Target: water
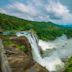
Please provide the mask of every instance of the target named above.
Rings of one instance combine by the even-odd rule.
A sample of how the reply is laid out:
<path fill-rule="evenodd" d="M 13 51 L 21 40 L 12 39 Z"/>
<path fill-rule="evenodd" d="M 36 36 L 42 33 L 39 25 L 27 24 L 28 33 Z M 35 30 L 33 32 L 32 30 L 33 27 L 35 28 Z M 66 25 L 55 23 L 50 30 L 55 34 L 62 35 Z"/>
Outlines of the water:
<path fill-rule="evenodd" d="M 64 64 L 63 59 L 65 59 L 71 56 L 72 56 L 72 39 L 66 39 L 68 38 L 64 35 L 60 37 L 53 41 L 49 42 L 48 42 L 41 40 L 38 41 L 38 40 L 35 35 L 29 32 L 23 32 L 25 31 L 21 32 L 17 32 L 16 35 L 19 36 L 23 36 L 27 37 L 27 38 L 29 41 L 31 45 L 33 58 L 35 61 L 44 67 L 50 72 L 61 72 L 64 68 Z M 40 48 L 39 50 L 40 46 L 43 52 L 43 54 L 40 53 Z"/>
<path fill-rule="evenodd" d="M 57 54 L 59 58 L 64 59 L 68 58 L 72 56 L 72 38 L 68 39 L 67 39 L 66 35 L 62 35 L 62 36 L 57 38 L 56 40 L 49 42 L 44 41 L 40 40 L 39 41 L 39 45 L 40 45 L 42 50 L 45 51 L 46 51 L 49 50 L 47 51 L 51 50 L 50 54 L 52 51 L 53 54 Z M 43 44 L 44 44 L 44 45 L 43 46 Z M 49 53 L 49 52 L 48 51 L 48 53 Z"/>

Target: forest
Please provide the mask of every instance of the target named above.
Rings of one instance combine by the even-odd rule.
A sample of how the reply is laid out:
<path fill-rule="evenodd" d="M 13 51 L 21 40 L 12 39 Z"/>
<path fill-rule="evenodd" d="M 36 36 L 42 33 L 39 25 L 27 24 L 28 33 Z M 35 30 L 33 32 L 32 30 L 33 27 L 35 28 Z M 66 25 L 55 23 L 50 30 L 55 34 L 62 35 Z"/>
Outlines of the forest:
<path fill-rule="evenodd" d="M 67 27 L 60 25 L 50 22 L 39 22 L 26 20 L 12 16 L 11 16 L 4 14 L 0 14 L 0 32 L 9 31 L 14 31 L 12 32 L 16 31 L 20 31 L 33 30 L 38 36 L 38 38 L 46 41 L 50 40 L 54 40 L 55 39 L 63 34 L 66 34 L 68 38 L 71 38 L 72 36 L 72 28 L 71 27 Z M 72 72 L 72 58 L 71 58 L 67 61 L 66 66 L 65 72 Z"/>
<path fill-rule="evenodd" d="M 16 17 L 3 14 L 0 14 L 0 31 L 16 31 L 14 30 L 19 31 L 31 30 L 35 31 L 39 38 L 39 39 L 46 40 L 53 40 L 57 37 L 61 36 L 62 34 L 66 34 L 68 38 L 72 37 L 72 28 L 71 27 L 67 27 L 60 25 L 50 22 L 42 22 L 30 21 L 19 18 Z"/>

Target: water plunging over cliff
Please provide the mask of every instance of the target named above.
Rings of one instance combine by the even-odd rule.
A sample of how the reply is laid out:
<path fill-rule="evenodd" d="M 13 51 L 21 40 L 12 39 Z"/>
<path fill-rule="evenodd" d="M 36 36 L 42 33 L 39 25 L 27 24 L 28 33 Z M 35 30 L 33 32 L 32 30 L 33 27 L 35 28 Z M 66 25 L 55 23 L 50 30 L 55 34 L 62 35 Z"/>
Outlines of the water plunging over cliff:
<path fill-rule="evenodd" d="M 68 40 L 63 39 L 66 38 L 64 36 L 60 38 L 57 38 L 55 41 L 51 42 L 47 42 L 36 39 L 38 38 L 33 34 L 32 33 L 23 31 L 24 32 L 17 32 L 16 35 L 19 36 L 24 36 L 28 39 L 30 44 L 31 44 L 32 51 L 33 59 L 38 63 L 44 67 L 50 72 L 54 71 L 55 72 L 61 72 L 62 69 L 63 71 L 64 65 L 64 61 L 63 63 L 62 58 L 64 58 L 65 56 L 65 58 L 69 56 L 70 55 L 72 55 L 71 48 L 72 50 L 71 46 L 69 49 L 70 53 L 66 54 L 65 53 L 67 52 L 68 48 L 67 48 L 69 45 L 68 43 L 68 46 L 66 46 L 65 45 L 67 41 Z M 40 54 L 40 48 L 39 50 L 40 46 L 43 51 L 44 51 L 44 55 L 42 56 L 41 52 Z M 62 42 L 61 44 L 60 46 L 60 42 Z M 64 48 L 66 47 L 66 49 Z"/>

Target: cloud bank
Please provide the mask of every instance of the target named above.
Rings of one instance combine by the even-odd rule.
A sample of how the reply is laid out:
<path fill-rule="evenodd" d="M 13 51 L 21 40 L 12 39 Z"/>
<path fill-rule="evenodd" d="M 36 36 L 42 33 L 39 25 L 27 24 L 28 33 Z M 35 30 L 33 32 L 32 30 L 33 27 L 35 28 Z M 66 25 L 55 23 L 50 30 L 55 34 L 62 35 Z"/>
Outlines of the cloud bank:
<path fill-rule="evenodd" d="M 70 8 L 72 6 L 68 6 L 70 5 L 68 4 L 64 1 L 58 0 L 19 0 L 13 1 L 11 0 L 11 2 L 7 4 L 6 4 L 3 6 L 1 7 L 0 5 L 0 12 L 2 13 L 6 13 L 7 14 L 16 16 L 22 18 L 35 21 L 51 21 L 58 24 L 72 24 L 72 12 Z"/>

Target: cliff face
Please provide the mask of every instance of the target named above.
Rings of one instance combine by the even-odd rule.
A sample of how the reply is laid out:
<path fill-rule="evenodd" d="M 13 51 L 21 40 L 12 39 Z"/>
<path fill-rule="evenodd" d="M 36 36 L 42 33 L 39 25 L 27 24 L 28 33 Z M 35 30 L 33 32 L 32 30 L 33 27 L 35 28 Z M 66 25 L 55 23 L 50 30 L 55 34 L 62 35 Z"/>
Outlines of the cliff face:
<path fill-rule="evenodd" d="M 13 42 L 15 43 L 13 44 L 9 45 L 11 44 L 5 45 L 6 54 L 8 58 L 8 61 L 12 70 L 12 72 L 48 72 L 48 71 L 37 63 L 32 59 L 31 48 L 31 47 L 28 41 L 25 37 L 18 37 L 20 38 L 12 37 L 8 38 Z M 21 50 L 18 48 L 17 49 L 17 44 L 20 45 L 24 45 L 25 47 L 26 49 L 27 47 L 27 52 L 25 52 Z"/>
<path fill-rule="evenodd" d="M 2 72 L 1 69 L 1 56 L 0 59 L 0 72 Z"/>
<path fill-rule="evenodd" d="M 11 40 L 14 41 L 15 44 L 24 45 L 27 50 L 25 53 L 29 56 L 32 57 L 31 51 L 32 51 L 30 44 L 27 39 L 26 37 L 20 37 L 16 38 L 12 37 Z"/>

